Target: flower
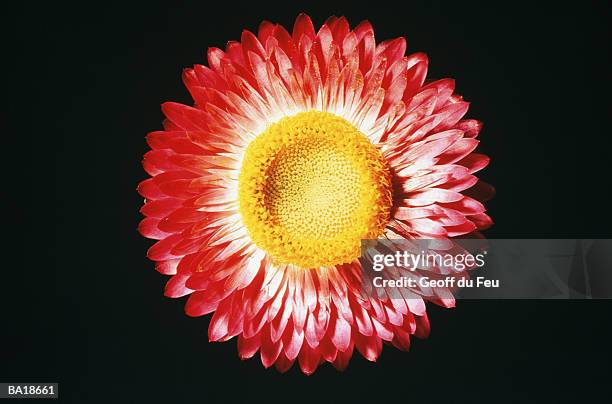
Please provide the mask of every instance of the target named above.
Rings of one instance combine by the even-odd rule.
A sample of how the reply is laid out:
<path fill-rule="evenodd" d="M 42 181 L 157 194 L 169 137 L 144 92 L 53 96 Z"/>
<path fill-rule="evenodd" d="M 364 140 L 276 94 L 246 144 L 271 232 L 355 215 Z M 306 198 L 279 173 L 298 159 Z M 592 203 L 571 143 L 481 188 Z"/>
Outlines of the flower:
<path fill-rule="evenodd" d="M 317 32 L 307 14 L 298 17 L 291 34 L 282 26 L 263 21 L 257 35 L 244 30 L 240 42 L 229 42 L 225 51 L 212 47 L 208 52 L 208 66 L 198 65 L 184 71 L 183 80 L 195 102 L 193 107 L 170 102 L 161 105 L 165 115 L 164 130 L 150 133 L 146 138 L 152 150 L 146 153 L 143 164 L 150 177 L 139 184 L 138 191 L 145 199 L 139 231 L 146 237 L 158 240 L 147 253 L 160 273 L 171 276 L 164 293 L 173 298 L 189 295 L 185 312 L 192 317 L 213 313 L 209 328 L 209 341 L 225 341 L 237 336 L 239 357 L 247 359 L 259 350 L 262 363 L 286 371 L 297 361 L 303 373 L 310 374 L 324 361 L 344 370 L 355 348 L 368 360 L 376 361 L 385 341 L 407 351 L 411 335 L 426 337 L 430 329 L 424 301 L 453 306 L 453 295 L 418 293 L 404 299 L 363 296 L 361 288 L 360 240 L 381 238 L 442 239 L 473 234 L 492 225 L 481 201 L 489 197 L 493 189 L 473 175 L 489 163 L 488 157 L 474 152 L 481 123 L 471 119 L 462 119 L 469 105 L 454 93 L 454 80 L 444 79 L 424 84 L 429 60 L 423 52 L 405 56 L 406 42 L 402 37 L 376 44 L 371 23 L 363 22 L 352 30 L 345 18 L 330 17 Z"/>

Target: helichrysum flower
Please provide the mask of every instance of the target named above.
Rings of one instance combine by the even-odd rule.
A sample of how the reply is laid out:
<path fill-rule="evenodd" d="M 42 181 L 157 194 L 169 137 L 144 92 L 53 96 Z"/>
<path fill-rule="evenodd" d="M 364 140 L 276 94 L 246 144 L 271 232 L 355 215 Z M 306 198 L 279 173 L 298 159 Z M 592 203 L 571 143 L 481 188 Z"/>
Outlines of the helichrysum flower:
<path fill-rule="evenodd" d="M 425 83 L 428 61 L 423 52 L 405 56 L 406 40 L 402 38 L 376 43 L 371 25 L 364 21 L 352 30 L 345 18 L 330 17 L 317 32 L 308 16 L 300 14 L 291 34 L 284 27 L 264 21 L 257 35 L 244 30 L 240 42 L 229 42 L 225 51 L 212 47 L 208 52 L 208 66 L 198 65 L 184 71 L 183 80 L 195 102 L 194 107 L 170 102 L 163 104 L 164 130 L 147 135 L 151 150 L 145 156 L 143 165 L 150 176 L 137 189 L 146 200 L 139 230 L 144 236 L 158 240 L 147 253 L 159 272 L 171 276 L 164 293 L 171 297 L 189 296 L 185 309 L 189 316 L 213 315 L 209 329 L 210 341 L 225 341 L 237 336 L 240 358 L 250 358 L 259 350 L 264 367 L 274 365 L 284 372 L 297 360 L 303 373 L 311 374 L 325 360 L 339 369 L 346 367 L 355 347 L 367 360 L 377 360 L 384 341 L 406 351 L 412 334 L 423 338 L 429 331 L 425 300 L 452 306 L 452 299 L 436 299 L 416 294 L 407 299 L 366 297 L 361 292 L 360 240 L 383 238 L 449 238 L 471 234 L 492 224 L 481 202 L 491 194 L 491 188 L 473 175 L 488 164 L 488 157 L 474 152 L 481 122 L 463 118 L 469 104 L 455 94 L 451 78 Z"/>

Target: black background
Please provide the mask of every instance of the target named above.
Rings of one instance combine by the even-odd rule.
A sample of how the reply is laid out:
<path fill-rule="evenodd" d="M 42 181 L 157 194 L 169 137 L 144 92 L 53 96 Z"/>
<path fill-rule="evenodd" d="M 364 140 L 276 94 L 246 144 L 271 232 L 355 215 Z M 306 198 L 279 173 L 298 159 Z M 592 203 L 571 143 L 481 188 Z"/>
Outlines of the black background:
<path fill-rule="evenodd" d="M 468 116 L 485 121 L 480 148 L 492 157 L 492 165 L 481 175 L 497 187 L 497 197 L 487 205 L 496 224 L 486 235 L 492 238 L 533 238 L 610 237 L 609 190 L 610 185 L 609 130 L 609 10 L 605 2 L 578 2 L 574 5 L 535 2 L 498 4 L 454 2 L 371 2 L 366 5 L 349 2 L 267 4 L 263 3 L 192 2 L 47 5 L 28 4 L 2 13 L 3 60 L 5 89 L 1 114 L 3 175 L 0 190 L 4 238 L 2 259 L 0 381 L 58 381 L 62 402 L 139 402 L 160 403 L 253 401 L 368 402 L 556 402 L 592 398 L 609 378 L 611 301 L 463 301 L 453 310 L 429 307 L 433 333 L 428 340 L 415 340 L 409 354 L 386 347 L 377 364 L 369 363 L 356 354 L 345 373 L 323 365 L 312 377 L 303 376 L 295 366 L 287 375 L 264 369 L 257 359 L 239 361 L 234 343 L 208 344 L 206 333 L 209 317 L 193 319 L 183 315 L 184 299 L 173 300 L 162 297 L 164 279 L 144 257 L 150 242 L 136 234 L 141 199 L 134 190 L 146 176 L 139 162 L 146 149 L 144 134 L 161 128 L 160 103 L 168 100 L 191 103 L 180 79 L 182 68 L 205 61 L 205 49 L 239 37 L 243 27 L 254 31 L 263 18 L 291 27 L 299 11 L 309 12 L 318 27 L 331 14 L 346 15 L 353 26 L 365 18 L 373 23 L 378 40 L 406 35 L 410 52 L 425 51 L 430 56 L 429 78 L 455 77 L 458 92 L 472 103 Z"/>

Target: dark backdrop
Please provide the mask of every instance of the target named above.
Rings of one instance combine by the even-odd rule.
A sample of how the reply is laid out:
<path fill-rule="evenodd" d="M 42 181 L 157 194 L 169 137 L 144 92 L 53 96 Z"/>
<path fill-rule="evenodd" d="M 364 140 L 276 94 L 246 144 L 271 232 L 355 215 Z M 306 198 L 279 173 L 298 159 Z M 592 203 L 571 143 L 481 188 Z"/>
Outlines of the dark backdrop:
<path fill-rule="evenodd" d="M 481 148 L 492 157 L 492 165 L 482 174 L 499 192 L 487 207 L 496 224 L 486 235 L 490 237 L 531 238 L 610 237 L 609 93 L 609 10 L 605 2 L 576 1 L 575 5 L 510 2 L 504 5 L 457 2 L 371 2 L 367 5 L 348 2 L 266 4 L 262 3 L 204 2 L 160 4 L 100 3 L 45 6 L 30 4 L 2 12 L 4 87 L 1 110 L 3 175 L 0 190 L 4 232 L 1 299 L 0 381 L 59 381 L 62 402 L 155 402 L 296 401 L 307 399 L 335 402 L 553 402 L 590 397 L 609 377 L 611 301 L 462 301 L 453 311 L 430 306 L 432 333 L 428 340 L 415 340 L 409 354 L 387 347 L 376 365 L 356 355 L 343 374 L 323 365 L 312 377 L 304 377 L 295 366 L 287 375 L 263 369 L 257 358 L 243 362 L 237 358 L 235 342 L 212 344 L 207 342 L 208 317 L 193 319 L 183 315 L 183 302 L 162 297 L 163 278 L 144 257 L 150 242 L 136 234 L 141 198 L 135 193 L 136 184 L 146 177 L 140 165 L 147 132 L 161 128 L 160 103 L 169 100 L 190 103 L 180 77 L 183 67 L 205 62 L 205 49 L 239 37 L 243 28 L 254 30 L 264 18 L 290 26 L 300 10 L 308 12 L 318 26 L 331 14 L 346 15 L 353 26 L 365 18 L 373 22 L 378 40 L 406 35 L 410 51 L 425 51 L 430 57 L 429 78 L 454 77 L 459 91 L 472 104 L 468 115 L 485 121 Z"/>

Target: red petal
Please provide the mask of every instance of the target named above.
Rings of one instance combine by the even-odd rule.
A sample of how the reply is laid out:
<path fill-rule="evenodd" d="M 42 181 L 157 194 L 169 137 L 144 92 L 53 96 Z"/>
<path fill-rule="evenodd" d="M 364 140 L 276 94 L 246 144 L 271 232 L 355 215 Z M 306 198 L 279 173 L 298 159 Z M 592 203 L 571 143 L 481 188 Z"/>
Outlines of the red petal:
<path fill-rule="evenodd" d="M 155 269 L 162 274 L 167 275 L 175 275 L 177 272 L 177 266 L 180 261 L 180 259 L 175 259 L 177 260 L 172 260 L 156 262 Z"/>
<path fill-rule="evenodd" d="M 447 203 L 461 201 L 464 197 L 462 194 L 457 192 L 441 189 L 436 188 L 432 188 L 421 192 L 412 193 L 407 198 L 407 204 L 410 206 L 425 206 L 437 202 Z"/>
<path fill-rule="evenodd" d="M 458 122 L 455 126 L 455 128 L 459 129 L 465 132 L 465 137 L 472 138 L 477 137 L 483 126 L 482 122 L 472 119 L 465 119 L 467 120 L 462 120 Z"/>
<path fill-rule="evenodd" d="M 425 235 L 438 236 L 443 236 L 447 235 L 447 232 L 443 226 L 439 223 L 433 220 L 426 218 L 419 219 L 413 219 L 407 223 L 416 231 L 420 233 Z"/>
<path fill-rule="evenodd" d="M 154 181 L 152 177 L 143 181 L 138 185 L 137 190 L 138 193 L 145 198 L 152 200 L 159 199 L 167 197 L 159 188 Z"/>
<path fill-rule="evenodd" d="M 181 241 L 182 236 L 179 234 L 174 234 L 157 242 L 148 250 L 147 255 L 148 258 L 154 261 L 162 261 L 177 258 L 177 256 L 171 253 L 171 251 L 177 243 Z"/>
<path fill-rule="evenodd" d="M 423 53 L 415 53 L 407 57 L 408 64 L 407 77 L 408 80 L 403 100 L 407 103 L 418 91 L 421 87 L 427 74 L 428 66 L 428 61 L 427 56 Z"/>
<path fill-rule="evenodd" d="M 322 358 L 326 361 L 330 362 L 334 362 L 336 359 L 339 351 L 337 349 L 329 339 L 330 338 L 323 338 L 318 345 Z"/>
<path fill-rule="evenodd" d="M 481 213 L 485 211 L 485 207 L 478 201 L 470 197 L 464 196 L 461 200 L 457 201 L 453 201 L 452 203 L 447 203 L 442 206 L 448 208 L 449 208 L 460 212 L 465 215 L 473 215 Z"/>
<path fill-rule="evenodd" d="M 469 103 L 464 101 L 458 101 L 460 102 L 450 104 L 438 111 L 438 115 L 442 121 L 436 128 L 438 130 L 446 130 L 452 128 L 465 114 L 469 108 Z"/>
<path fill-rule="evenodd" d="M 370 337 L 364 336 L 356 332 L 354 336 L 355 340 L 355 346 L 358 350 L 367 360 L 372 361 L 376 361 L 380 354 L 382 350 L 382 340 L 377 336 L 372 336 Z"/>
<path fill-rule="evenodd" d="M 209 119 L 206 113 L 198 109 L 181 104 L 172 102 L 167 102 L 162 105 L 162 111 L 168 119 L 179 127 L 186 130 L 207 130 L 207 125 L 206 123 Z"/>
<path fill-rule="evenodd" d="M 474 186 L 464 192 L 464 194 L 480 201 L 485 202 L 493 198 L 495 194 L 495 188 L 491 185 L 481 180 L 479 180 Z"/>
<path fill-rule="evenodd" d="M 309 16 L 303 13 L 298 15 L 294 24 L 292 37 L 294 42 L 298 43 L 302 36 L 305 35 L 313 40 L 316 36 L 313 24 Z"/>
<path fill-rule="evenodd" d="M 345 17 L 335 18 L 336 17 L 331 17 L 324 23 L 329 26 L 329 27 L 332 32 L 333 37 L 336 44 L 340 45 L 343 43 L 344 39 L 348 34 L 350 30 L 349 24 Z"/>
<path fill-rule="evenodd" d="M 286 328 L 282 339 L 283 343 L 284 351 L 288 359 L 293 360 L 297 357 L 302 347 L 304 340 L 304 332 L 296 330 L 292 324 Z"/>
<path fill-rule="evenodd" d="M 277 359 L 283 347 L 282 339 L 276 342 L 273 342 L 270 337 L 270 327 L 265 327 L 262 332 L 262 341 L 260 355 L 262 363 L 265 368 L 269 368 Z"/>
<path fill-rule="evenodd" d="M 222 339 L 227 335 L 228 331 L 228 327 L 229 317 L 231 313 L 231 309 L 233 297 L 229 297 L 220 302 L 212 318 L 209 326 L 208 333 L 209 341 L 218 341 Z"/>
<path fill-rule="evenodd" d="M 468 168 L 470 173 L 474 173 L 479 171 L 486 167 L 489 163 L 490 159 L 488 156 L 481 154 L 476 153 L 472 153 L 467 156 L 458 162 L 458 164 Z"/>
<path fill-rule="evenodd" d="M 369 313 L 363 307 L 357 303 L 353 303 L 351 306 L 356 323 L 357 329 L 361 334 L 366 336 L 370 336 L 374 334 L 374 329 L 370 317 Z"/>
<path fill-rule="evenodd" d="M 160 218 L 147 217 L 140 222 L 138 227 L 138 231 L 145 237 L 152 239 L 159 240 L 163 239 L 167 237 L 171 234 L 163 231 L 158 228 L 158 224 L 160 223 Z"/>
<path fill-rule="evenodd" d="M 193 317 L 201 316 L 212 312 L 217 309 L 220 300 L 224 297 L 217 291 L 211 289 L 211 290 L 193 292 L 187 301 L 185 308 L 186 314 Z"/>
<path fill-rule="evenodd" d="M 408 351 L 410 348 L 410 333 L 400 327 L 394 327 L 394 337 L 392 341 L 391 341 L 394 346 L 403 351 Z"/>
<path fill-rule="evenodd" d="M 168 297 L 175 298 L 181 297 L 189 294 L 194 291 L 185 286 L 185 282 L 189 277 L 189 275 L 178 274 L 171 277 L 170 279 L 166 284 L 165 288 L 164 295 Z"/>
<path fill-rule="evenodd" d="M 475 224 L 470 221 L 466 221 L 466 222 L 460 225 L 450 226 L 445 226 L 445 228 L 447 232 L 448 237 L 456 237 L 467 234 L 471 232 L 477 228 Z"/>
<path fill-rule="evenodd" d="M 445 103 L 453 93 L 455 86 L 455 80 L 447 78 L 432 82 L 424 86 L 422 90 L 435 89 L 437 94 L 436 99 L 436 108 L 439 108 L 445 104 Z"/>
<path fill-rule="evenodd" d="M 337 370 L 341 371 L 345 369 L 347 367 L 350 360 L 352 356 L 354 346 L 352 342 L 345 352 L 338 351 L 336 358 L 332 363 L 332 364 Z"/>
<path fill-rule="evenodd" d="M 480 230 L 485 230 L 492 226 L 493 222 L 492 220 L 488 215 L 484 213 L 481 213 L 476 215 L 468 216 L 468 219 L 473 222 L 476 227 Z"/>
<path fill-rule="evenodd" d="M 261 341 L 260 334 L 257 334 L 251 338 L 245 338 L 241 333 L 238 337 L 237 348 L 241 359 L 247 359 L 253 357 L 261 345 Z"/>
<path fill-rule="evenodd" d="M 275 367 L 280 373 L 284 373 L 288 371 L 293 365 L 296 359 L 290 360 L 286 356 L 282 351 L 275 363 Z"/>
<path fill-rule="evenodd" d="M 227 279 L 224 286 L 226 290 L 237 290 L 242 289 L 251 283 L 259 271 L 262 264 L 262 260 L 265 254 L 262 250 L 257 250 L 257 252 L 252 255 L 246 261 L 241 268 L 235 270 L 235 272 L 229 277 Z"/>
<path fill-rule="evenodd" d="M 264 20 L 261 23 L 258 30 L 258 38 L 261 43 L 265 44 L 267 40 L 272 34 L 274 30 L 275 26 L 273 23 Z"/>
<path fill-rule="evenodd" d="M 472 152 L 478 145 L 479 141 L 475 139 L 465 138 L 459 140 L 456 142 L 442 153 L 438 162 L 439 165 L 452 164 L 462 159 Z"/>
<path fill-rule="evenodd" d="M 307 375 L 311 375 L 315 371 L 319 364 L 321 360 L 321 356 L 318 348 L 311 348 L 308 344 L 304 344 L 301 351 L 300 351 L 298 359 L 300 367 L 303 373 Z"/>
<path fill-rule="evenodd" d="M 414 334 L 419 338 L 426 338 L 429 336 L 430 330 L 430 325 L 428 317 L 426 313 L 422 316 L 415 316 L 416 324 L 417 326 Z"/>
<path fill-rule="evenodd" d="M 159 218 L 163 218 L 181 206 L 182 202 L 180 199 L 172 198 L 166 198 L 164 199 L 155 200 L 151 201 L 147 201 L 140 211 L 144 215 L 150 217 Z"/>

